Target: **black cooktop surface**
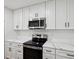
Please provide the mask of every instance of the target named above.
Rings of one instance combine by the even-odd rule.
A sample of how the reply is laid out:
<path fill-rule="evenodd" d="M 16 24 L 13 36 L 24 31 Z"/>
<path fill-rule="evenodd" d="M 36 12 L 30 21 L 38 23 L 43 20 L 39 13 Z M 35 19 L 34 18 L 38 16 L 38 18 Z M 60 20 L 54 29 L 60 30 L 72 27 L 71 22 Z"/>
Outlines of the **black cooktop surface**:
<path fill-rule="evenodd" d="M 23 43 L 24 45 L 28 45 L 33 46 L 42 47 L 45 42 L 35 42 L 31 40 L 28 41 Z"/>

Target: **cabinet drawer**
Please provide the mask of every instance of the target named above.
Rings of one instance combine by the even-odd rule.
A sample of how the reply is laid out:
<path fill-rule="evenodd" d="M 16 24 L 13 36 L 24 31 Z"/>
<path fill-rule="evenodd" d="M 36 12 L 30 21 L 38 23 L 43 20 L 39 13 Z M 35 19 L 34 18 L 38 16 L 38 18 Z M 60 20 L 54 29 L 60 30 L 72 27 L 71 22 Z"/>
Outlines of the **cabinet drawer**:
<path fill-rule="evenodd" d="M 17 43 L 16 42 L 6 41 L 5 44 L 5 46 L 12 47 L 16 47 L 17 45 Z"/>
<path fill-rule="evenodd" d="M 43 52 L 46 53 L 51 54 L 55 54 L 55 49 L 51 48 L 43 48 Z"/>
<path fill-rule="evenodd" d="M 55 55 L 53 54 L 48 54 L 44 53 L 43 55 L 43 59 L 55 59 Z"/>
<path fill-rule="evenodd" d="M 12 46 L 12 42 L 8 41 L 6 41 L 5 44 L 5 46 Z"/>
<path fill-rule="evenodd" d="M 70 58 L 74 58 L 74 52 L 66 51 L 60 50 L 56 50 L 56 55 L 58 55 Z"/>

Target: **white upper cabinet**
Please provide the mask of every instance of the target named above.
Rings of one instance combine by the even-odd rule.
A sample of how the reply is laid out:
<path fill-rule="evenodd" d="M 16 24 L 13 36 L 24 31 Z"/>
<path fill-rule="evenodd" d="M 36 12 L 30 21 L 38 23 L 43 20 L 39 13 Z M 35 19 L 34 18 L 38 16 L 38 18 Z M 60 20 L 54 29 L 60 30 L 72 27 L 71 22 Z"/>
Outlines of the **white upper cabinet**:
<path fill-rule="evenodd" d="M 30 6 L 30 20 L 33 20 L 31 19 L 36 18 L 45 17 L 45 3 L 38 3 L 40 4 L 36 4 L 32 6 Z"/>
<path fill-rule="evenodd" d="M 67 0 L 67 19 L 68 25 L 68 29 L 74 29 L 74 0 Z"/>
<path fill-rule="evenodd" d="M 32 5 L 28 7 L 15 10 L 14 11 L 14 29 L 17 30 L 24 30 L 28 29 L 28 21 L 34 19 L 32 18 L 37 18 L 46 17 L 46 29 L 74 29 L 74 0 L 46 0 L 48 1 L 44 2 Z"/>
<path fill-rule="evenodd" d="M 67 27 L 66 22 L 66 18 L 67 20 L 66 15 L 66 0 L 56 0 L 56 29 L 65 29 Z"/>
<path fill-rule="evenodd" d="M 40 3 L 39 6 L 39 13 L 38 11 L 39 14 L 40 19 L 42 17 L 46 17 L 46 3 L 44 2 L 42 3 Z"/>
<path fill-rule="evenodd" d="M 74 8 L 73 4 L 74 6 L 73 2 L 74 4 L 73 0 L 56 0 L 56 29 L 73 29 L 74 27 L 74 13 L 73 15 L 74 11 L 73 12 L 74 9 L 72 8 Z"/>
<path fill-rule="evenodd" d="M 23 26 L 22 24 L 23 30 L 27 30 L 28 29 L 28 25 L 29 17 L 29 7 L 26 8 L 23 8 L 23 17 L 22 15 L 23 19 L 22 17 L 23 22 L 22 20 Z"/>
<path fill-rule="evenodd" d="M 22 9 L 16 9 L 18 10 L 14 10 L 14 29 L 17 30 L 21 30 L 22 28 Z"/>
<path fill-rule="evenodd" d="M 38 13 L 39 11 L 39 5 L 32 5 L 34 6 L 30 6 L 30 20 L 31 20 L 36 17 L 39 17 Z"/>
<path fill-rule="evenodd" d="M 47 26 L 46 24 L 47 29 L 55 29 L 55 0 L 49 0 L 51 1 L 46 1 L 46 22 Z"/>

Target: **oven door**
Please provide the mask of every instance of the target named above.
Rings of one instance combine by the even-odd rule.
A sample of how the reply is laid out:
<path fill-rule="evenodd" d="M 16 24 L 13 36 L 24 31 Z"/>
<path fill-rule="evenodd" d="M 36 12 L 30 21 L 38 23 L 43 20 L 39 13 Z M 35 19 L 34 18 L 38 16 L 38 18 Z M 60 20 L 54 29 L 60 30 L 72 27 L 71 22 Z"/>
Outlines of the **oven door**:
<path fill-rule="evenodd" d="M 29 46 L 24 46 L 23 49 L 23 59 L 42 59 L 42 49 L 40 48 L 35 47 L 31 46 L 27 45 Z"/>

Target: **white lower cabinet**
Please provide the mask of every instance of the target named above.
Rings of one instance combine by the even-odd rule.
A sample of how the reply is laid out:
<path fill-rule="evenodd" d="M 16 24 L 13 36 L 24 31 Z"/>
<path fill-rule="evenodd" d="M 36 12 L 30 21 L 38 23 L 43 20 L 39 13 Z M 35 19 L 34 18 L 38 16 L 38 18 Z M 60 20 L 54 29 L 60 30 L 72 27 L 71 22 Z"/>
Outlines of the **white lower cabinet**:
<path fill-rule="evenodd" d="M 9 44 L 6 44 L 5 47 L 5 59 L 12 59 L 12 47 L 10 46 L 6 46 Z"/>
<path fill-rule="evenodd" d="M 56 50 L 56 59 L 74 59 L 74 52 L 66 51 L 60 50 Z"/>
<path fill-rule="evenodd" d="M 9 42 L 5 42 L 5 59 L 23 59 L 23 45 L 20 43 L 16 42 L 12 42 L 8 41 Z"/>
<path fill-rule="evenodd" d="M 11 47 L 6 47 L 5 50 L 5 59 L 15 59 L 16 58 L 15 55 L 15 50 Z"/>

